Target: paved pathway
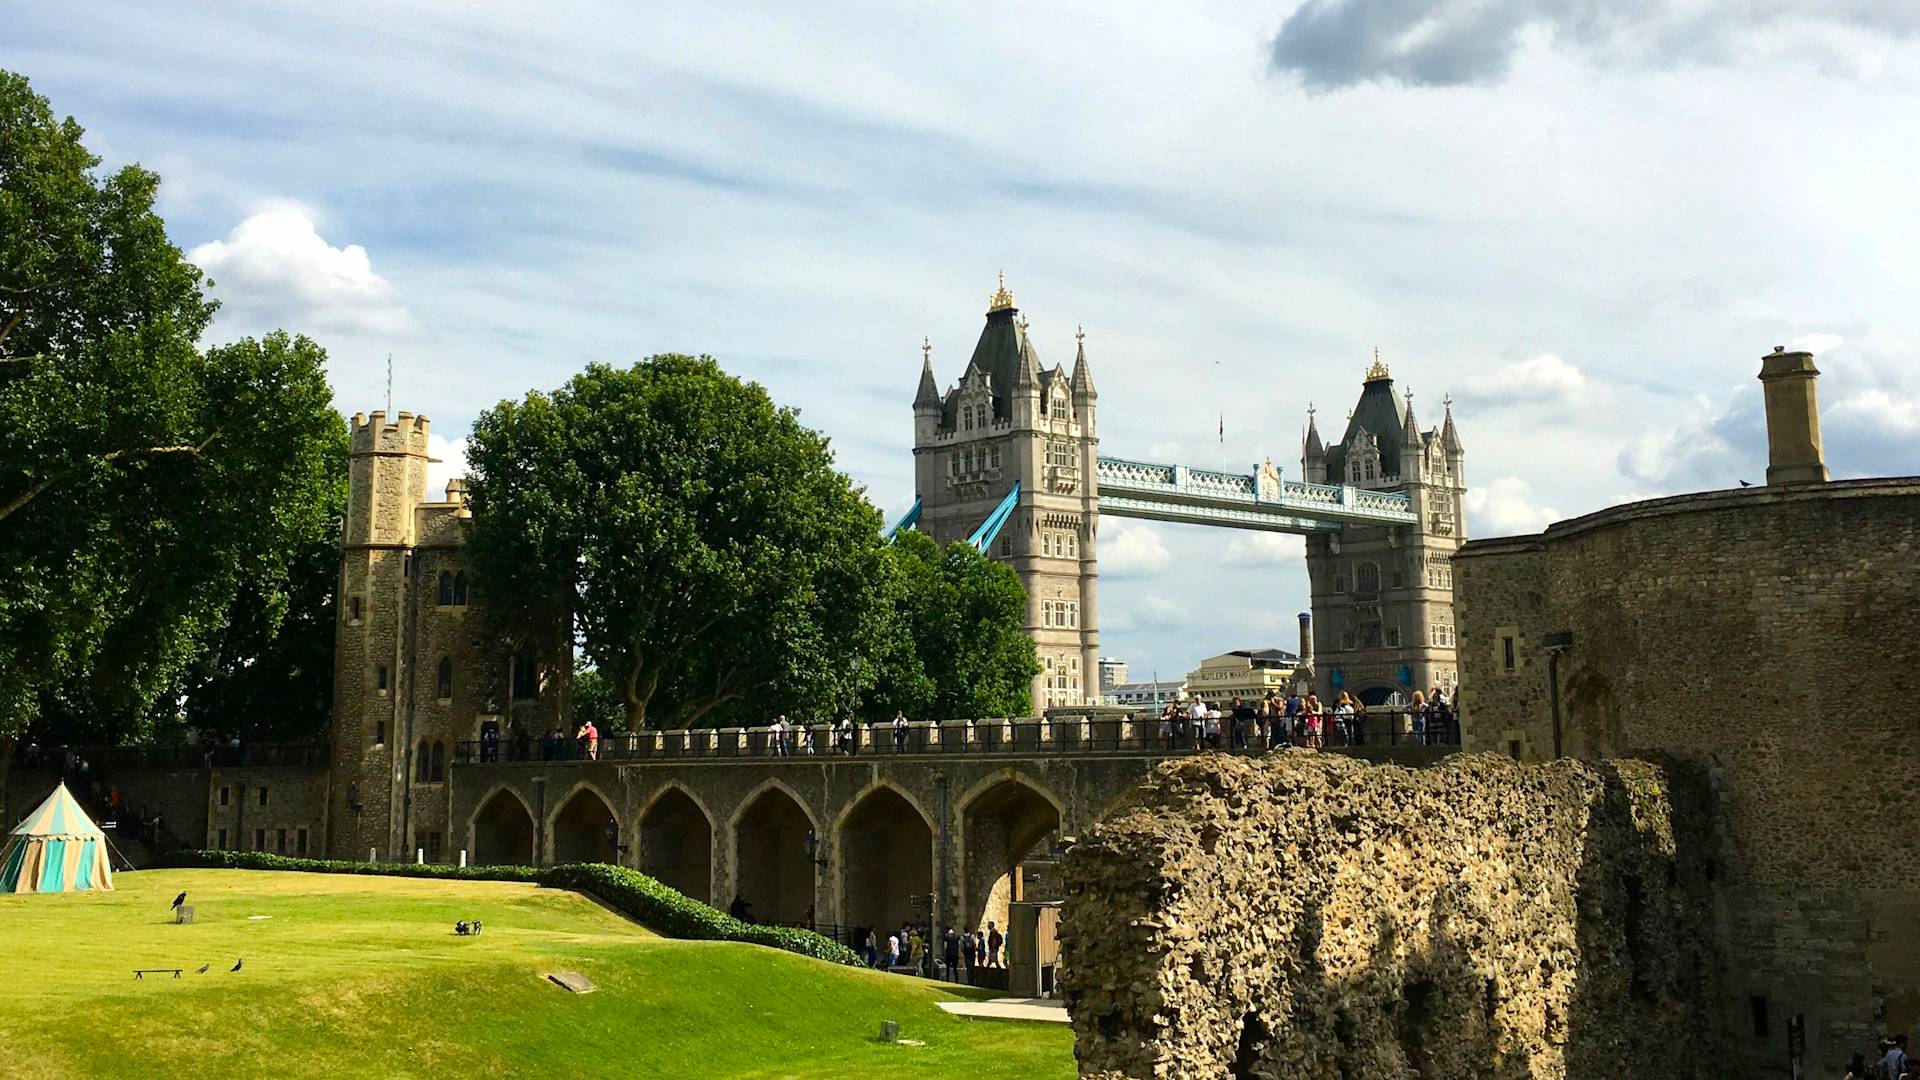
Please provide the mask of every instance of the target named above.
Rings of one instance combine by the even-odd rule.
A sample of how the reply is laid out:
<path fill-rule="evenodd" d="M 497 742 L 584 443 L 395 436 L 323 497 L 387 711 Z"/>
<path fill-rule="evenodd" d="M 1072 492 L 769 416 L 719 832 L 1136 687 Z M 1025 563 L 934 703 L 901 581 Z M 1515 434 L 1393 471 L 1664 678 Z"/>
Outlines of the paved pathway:
<path fill-rule="evenodd" d="M 1043 998 L 1028 999 L 1009 997 L 980 1002 L 968 1001 L 938 1003 L 940 1008 L 952 1014 L 977 1018 L 1069 1023 L 1069 1015 L 1063 1000 Z"/>

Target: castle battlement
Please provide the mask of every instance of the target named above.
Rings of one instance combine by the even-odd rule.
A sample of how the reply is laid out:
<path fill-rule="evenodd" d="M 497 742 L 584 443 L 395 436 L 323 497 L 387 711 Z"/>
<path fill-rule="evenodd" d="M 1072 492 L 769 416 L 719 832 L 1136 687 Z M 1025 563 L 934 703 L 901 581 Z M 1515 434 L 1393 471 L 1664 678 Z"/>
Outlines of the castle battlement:
<path fill-rule="evenodd" d="M 427 451 L 430 422 L 426 415 L 400 410 L 390 423 L 384 410 L 375 410 L 369 414 L 355 413 L 350 422 L 351 448 L 352 454 L 395 453 L 424 455 Z"/>

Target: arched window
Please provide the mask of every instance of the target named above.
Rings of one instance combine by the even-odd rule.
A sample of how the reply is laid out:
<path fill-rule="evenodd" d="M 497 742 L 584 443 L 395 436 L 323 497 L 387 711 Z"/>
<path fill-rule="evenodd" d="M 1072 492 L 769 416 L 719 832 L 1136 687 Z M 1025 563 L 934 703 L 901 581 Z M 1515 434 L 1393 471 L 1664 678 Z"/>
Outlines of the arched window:
<path fill-rule="evenodd" d="M 454 597 L 454 578 L 450 572 L 442 571 L 438 578 L 438 604 L 444 606 L 451 605 L 455 602 Z"/>
<path fill-rule="evenodd" d="M 465 606 L 468 602 L 468 586 L 467 577 L 463 570 L 454 575 L 452 590 L 452 603 L 457 606 Z"/>
<path fill-rule="evenodd" d="M 424 783 L 429 782 L 431 774 L 430 761 L 430 746 L 429 741 L 422 739 L 416 750 L 415 767 L 416 771 L 415 778 L 416 783 Z"/>
<path fill-rule="evenodd" d="M 430 775 L 431 782 L 442 782 L 445 778 L 445 746 L 444 742 L 436 740 L 432 745 L 430 758 L 431 762 Z"/>
<path fill-rule="evenodd" d="M 439 661 L 436 680 L 436 697 L 443 699 L 451 699 L 453 692 L 453 666 L 450 657 L 444 657 Z"/>
<path fill-rule="evenodd" d="M 1379 569 L 1377 564 L 1372 562 L 1361 562 L 1356 569 L 1356 592 L 1363 595 L 1370 595 L 1379 592 Z"/>

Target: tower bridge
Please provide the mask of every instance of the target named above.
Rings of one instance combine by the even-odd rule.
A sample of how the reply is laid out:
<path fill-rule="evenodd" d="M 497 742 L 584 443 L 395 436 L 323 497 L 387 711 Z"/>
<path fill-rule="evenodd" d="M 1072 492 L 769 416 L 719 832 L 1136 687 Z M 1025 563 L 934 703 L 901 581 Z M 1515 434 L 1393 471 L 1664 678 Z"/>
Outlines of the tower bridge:
<path fill-rule="evenodd" d="M 1323 694 L 1349 690 L 1369 704 L 1384 704 L 1433 686 L 1451 687 L 1457 679 L 1449 558 L 1466 536 L 1464 450 L 1447 399 L 1442 424 L 1424 430 L 1416 419 L 1411 393 L 1396 395 L 1389 370 L 1376 353 L 1339 441 L 1324 443 L 1311 407 L 1299 479 L 1287 479 L 1270 459 L 1242 474 L 1098 454 L 1097 394 L 1083 330 L 1075 333 L 1073 370 L 1044 364 L 1003 276 L 989 303 L 982 332 L 958 381 L 941 391 L 927 341 L 913 407 L 916 501 L 897 527 L 918 527 L 943 543 L 966 540 L 1016 569 L 1029 597 L 1027 628 L 1043 665 L 1032 695 L 1042 709 L 1098 701 L 1098 524 L 1103 515 L 1212 527 L 1302 534 L 1313 608 L 1301 673 Z"/>

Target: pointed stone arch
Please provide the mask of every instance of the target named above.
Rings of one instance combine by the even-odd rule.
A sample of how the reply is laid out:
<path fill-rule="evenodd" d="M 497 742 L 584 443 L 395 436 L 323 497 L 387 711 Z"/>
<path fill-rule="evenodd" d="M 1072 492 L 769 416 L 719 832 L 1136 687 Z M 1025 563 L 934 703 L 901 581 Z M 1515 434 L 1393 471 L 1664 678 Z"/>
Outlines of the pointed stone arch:
<path fill-rule="evenodd" d="M 692 789 L 678 780 L 669 780 L 653 793 L 640 810 L 634 830 L 637 850 L 635 856 L 639 870 L 691 897 L 709 905 L 713 904 L 712 888 L 713 848 L 715 837 L 714 817 L 705 803 Z"/>
<path fill-rule="evenodd" d="M 809 856 L 804 842 L 809 832 L 818 837 L 819 820 L 796 790 L 777 778 L 760 783 L 739 803 L 729 821 L 728 832 L 731 839 L 729 874 L 737 897 L 746 901 L 750 917 L 759 922 L 804 924 L 815 906 L 818 889 L 817 868 Z"/>
<path fill-rule="evenodd" d="M 503 782 L 495 785 L 477 803 L 467 822 L 468 844 L 474 865 L 532 865 L 536 862 L 534 812 L 523 796 L 511 785 Z"/>
<path fill-rule="evenodd" d="M 618 862 L 617 844 L 626 844 L 612 800 L 594 782 L 582 780 L 575 783 L 550 811 L 546 824 L 549 862 L 557 864 L 571 862 Z"/>
<path fill-rule="evenodd" d="M 1041 782 L 1011 767 L 980 779 L 958 801 L 960 863 L 961 927 L 967 930 L 984 927 L 991 920 L 1004 932 L 1009 902 L 1027 898 L 1022 865 L 1048 836 L 1057 834 L 1067 819 L 1067 805 Z"/>
<path fill-rule="evenodd" d="M 904 786 L 885 779 L 876 779 L 849 800 L 835 820 L 828 857 L 835 890 L 835 907 L 842 925 L 874 929 L 882 940 L 888 930 L 913 920 L 931 925 L 937 827 L 935 820 Z"/>

